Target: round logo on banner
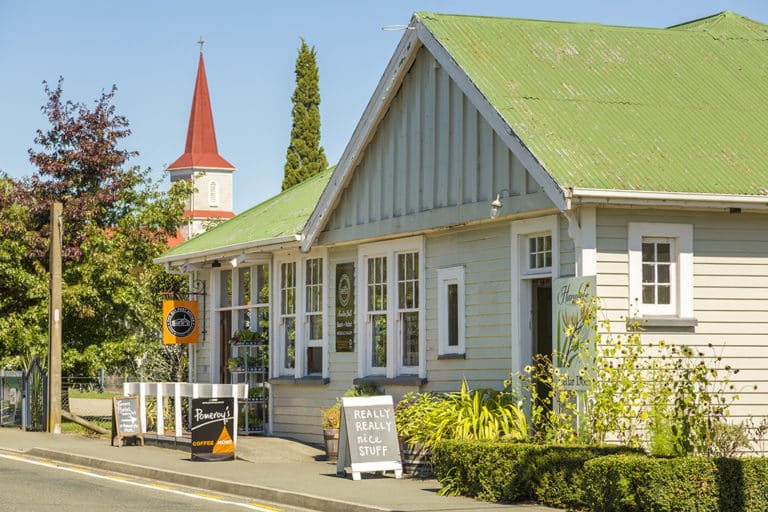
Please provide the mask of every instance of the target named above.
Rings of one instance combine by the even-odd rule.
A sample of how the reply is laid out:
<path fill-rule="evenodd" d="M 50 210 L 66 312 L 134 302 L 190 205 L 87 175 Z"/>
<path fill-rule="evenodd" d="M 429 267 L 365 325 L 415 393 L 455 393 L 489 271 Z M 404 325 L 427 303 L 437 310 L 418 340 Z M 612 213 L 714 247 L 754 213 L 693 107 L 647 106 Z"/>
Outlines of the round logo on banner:
<path fill-rule="evenodd" d="M 168 314 L 165 321 L 167 329 L 173 336 L 180 337 L 185 337 L 190 335 L 194 331 L 195 323 L 195 317 L 193 313 L 188 307 L 178 306 L 172 309 Z"/>
<path fill-rule="evenodd" d="M 341 306 L 346 307 L 349 303 L 351 293 L 350 279 L 348 274 L 342 274 L 339 281 L 338 291 L 338 295 Z"/>

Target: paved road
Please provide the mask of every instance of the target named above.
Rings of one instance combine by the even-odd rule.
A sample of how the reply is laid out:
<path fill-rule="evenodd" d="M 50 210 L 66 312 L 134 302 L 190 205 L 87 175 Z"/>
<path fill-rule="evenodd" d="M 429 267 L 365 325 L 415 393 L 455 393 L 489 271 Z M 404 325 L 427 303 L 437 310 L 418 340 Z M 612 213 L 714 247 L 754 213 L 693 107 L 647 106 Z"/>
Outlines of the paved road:
<path fill-rule="evenodd" d="M 40 512 L 133 512 L 147 510 L 155 512 L 224 512 L 242 510 L 269 512 L 309 512 L 304 509 L 288 508 L 273 504 L 257 503 L 241 498 L 221 495 L 213 496 L 203 491 L 175 486 L 160 485 L 136 478 L 130 478 L 41 461 L 29 457 L 0 454 L 0 512 L 14 512 L 26 510 Z"/>

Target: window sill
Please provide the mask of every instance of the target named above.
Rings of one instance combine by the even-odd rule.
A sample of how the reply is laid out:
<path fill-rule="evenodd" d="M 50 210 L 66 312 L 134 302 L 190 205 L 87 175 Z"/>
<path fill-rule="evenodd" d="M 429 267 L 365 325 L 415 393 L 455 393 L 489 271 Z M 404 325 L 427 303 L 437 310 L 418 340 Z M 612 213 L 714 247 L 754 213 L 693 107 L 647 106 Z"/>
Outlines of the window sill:
<path fill-rule="evenodd" d="M 698 320 L 695 318 L 686 318 L 667 316 L 645 316 L 627 320 L 627 328 L 633 330 L 636 326 L 640 328 L 638 329 L 667 327 L 672 328 L 695 328 L 698 324 Z"/>
<path fill-rule="evenodd" d="M 393 386 L 420 386 L 425 384 L 429 381 L 425 378 L 421 378 L 415 375 L 403 375 L 393 378 L 389 378 L 382 376 L 369 376 L 360 378 L 356 378 L 352 381 L 354 385 L 367 384 L 372 384 L 378 387 Z"/>
<path fill-rule="evenodd" d="M 462 352 L 463 353 L 449 353 L 439 354 L 437 357 L 438 360 L 465 360 L 466 358 L 466 353 Z"/>
<path fill-rule="evenodd" d="M 317 386 L 325 385 L 329 384 L 330 380 L 329 378 L 324 378 L 317 376 L 310 376 L 299 378 L 288 376 L 283 376 L 269 379 L 270 385 L 294 385 Z"/>

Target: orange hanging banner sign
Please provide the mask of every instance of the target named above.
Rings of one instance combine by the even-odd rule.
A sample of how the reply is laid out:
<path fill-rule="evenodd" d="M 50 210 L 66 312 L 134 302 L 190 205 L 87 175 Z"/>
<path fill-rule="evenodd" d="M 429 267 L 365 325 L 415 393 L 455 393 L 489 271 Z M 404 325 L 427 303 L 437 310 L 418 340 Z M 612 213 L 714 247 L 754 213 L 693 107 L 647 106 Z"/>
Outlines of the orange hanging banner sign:
<path fill-rule="evenodd" d="M 167 345 L 174 344 L 181 344 L 198 343 L 198 305 L 197 301 L 188 301 L 166 300 L 163 303 L 163 343 Z"/>

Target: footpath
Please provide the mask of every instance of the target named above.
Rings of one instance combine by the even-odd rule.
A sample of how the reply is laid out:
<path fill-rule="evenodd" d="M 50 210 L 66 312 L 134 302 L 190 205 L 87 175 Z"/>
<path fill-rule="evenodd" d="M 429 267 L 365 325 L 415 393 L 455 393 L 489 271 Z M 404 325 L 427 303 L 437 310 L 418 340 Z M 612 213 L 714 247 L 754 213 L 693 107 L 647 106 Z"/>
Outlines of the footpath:
<path fill-rule="evenodd" d="M 464 511 L 551 512 L 555 509 L 534 505 L 506 505 L 481 502 L 462 497 L 447 497 L 436 494 L 441 485 L 434 479 L 395 478 L 391 471 L 383 475 L 363 473 L 363 480 L 353 481 L 351 476 L 337 477 L 335 462 L 323 461 L 324 453 L 313 447 L 291 440 L 273 437 L 237 437 L 236 461 L 212 462 L 191 461 L 190 451 L 156 446 L 111 446 L 109 437 L 93 438 L 76 435 L 27 432 L 14 428 L 0 428 L 0 450 L 48 460 L 185 486 L 326 512 L 437 512 Z"/>

